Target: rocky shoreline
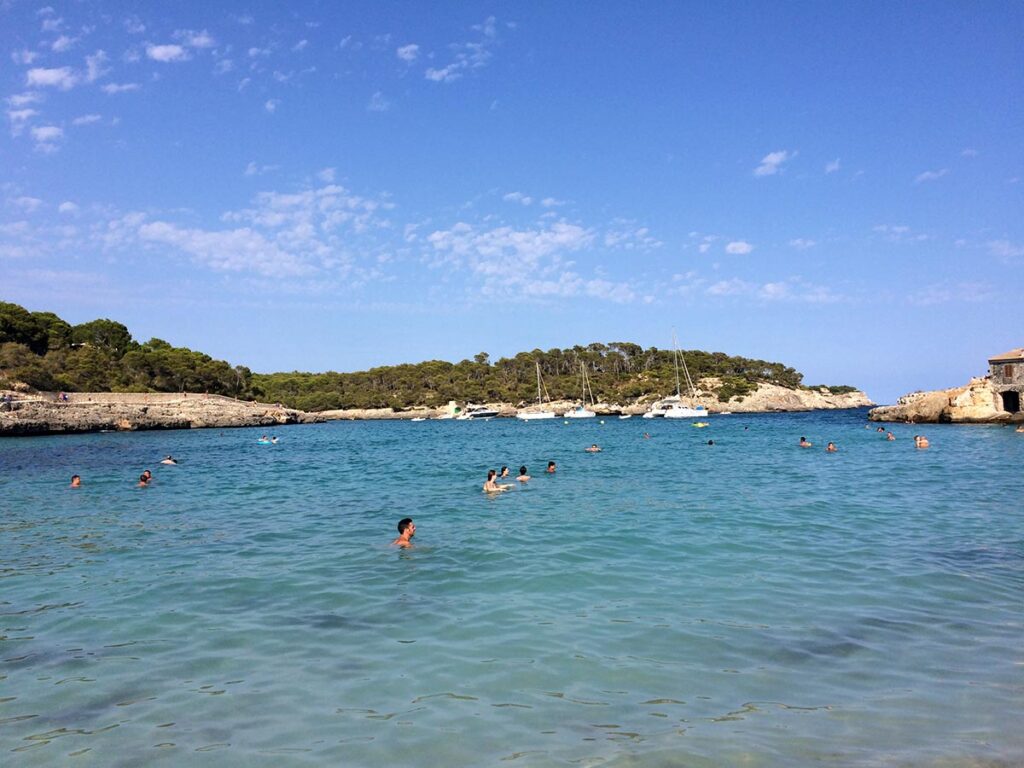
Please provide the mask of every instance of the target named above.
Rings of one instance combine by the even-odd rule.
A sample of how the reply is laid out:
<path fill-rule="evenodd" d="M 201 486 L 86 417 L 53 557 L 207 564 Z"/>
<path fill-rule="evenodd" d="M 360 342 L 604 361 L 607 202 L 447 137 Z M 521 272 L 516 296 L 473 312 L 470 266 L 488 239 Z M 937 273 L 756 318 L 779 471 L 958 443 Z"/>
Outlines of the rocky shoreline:
<path fill-rule="evenodd" d="M 72 393 L 63 401 L 54 393 L 27 394 L 10 391 L 13 401 L 0 407 L 0 436 L 15 436 L 141 430 L 254 427 L 272 427 L 290 424 L 317 423 L 332 420 L 398 420 L 451 418 L 451 408 L 415 408 L 399 411 L 391 409 L 351 409 L 309 413 L 277 405 L 237 400 L 223 396 L 186 393 Z M 755 392 L 727 403 L 720 402 L 714 397 L 698 397 L 693 403 L 703 405 L 711 412 L 753 413 L 855 408 L 874 404 L 860 391 L 836 395 L 824 390 L 791 390 L 763 383 Z M 594 410 L 600 415 L 640 415 L 648 409 L 653 397 L 626 405 L 599 403 Z M 491 403 L 500 417 L 513 417 L 518 409 L 509 403 Z M 574 407 L 574 402 L 552 402 L 549 406 L 559 413 Z"/>
<path fill-rule="evenodd" d="M 996 404 L 998 400 L 996 390 L 988 376 L 972 378 L 968 385 L 943 390 L 914 392 L 903 396 L 893 405 L 874 408 L 869 413 L 869 419 L 873 421 L 917 423 L 1007 424 L 1024 424 L 1024 412 L 1010 413 L 999 409 Z"/>

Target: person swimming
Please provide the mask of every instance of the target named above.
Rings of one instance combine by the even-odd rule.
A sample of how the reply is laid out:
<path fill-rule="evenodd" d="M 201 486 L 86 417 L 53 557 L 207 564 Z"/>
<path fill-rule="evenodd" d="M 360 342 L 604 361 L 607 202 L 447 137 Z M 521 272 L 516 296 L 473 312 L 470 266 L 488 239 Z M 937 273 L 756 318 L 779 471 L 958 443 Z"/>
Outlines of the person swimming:
<path fill-rule="evenodd" d="M 146 474 L 146 471 L 140 475 L 139 482 L 137 487 L 142 488 L 147 488 L 149 485 L 151 480 L 151 476 Z"/>
<path fill-rule="evenodd" d="M 886 440 L 889 441 L 895 441 L 896 439 L 895 435 L 890 431 L 886 433 Z"/>
<path fill-rule="evenodd" d="M 826 450 L 828 452 L 837 452 L 838 450 L 834 443 L 830 441 L 827 445 Z"/>
<path fill-rule="evenodd" d="M 549 461 L 546 469 L 546 473 L 552 474 L 556 472 L 557 467 L 555 461 Z"/>
<path fill-rule="evenodd" d="M 799 447 L 806 448 L 812 447 L 813 443 L 807 441 L 806 437 L 801 436 L 799 443 Z"/>
<path fill-rule="evenodd" d="M 81 477 L 77 474 L 72 475 L 70 482 L 70 488 L 77 488 L 81 487 Z"/>
<path fill-rule="evenodd" d="M 413 546 L 412 539 L 415 534 L 416 527 L 412 519 L 407 517 L 400 520 L 397 527 L 400 536 L 392 542 L 392 546 L 397 546 L 401 548 L 409 548 Z"/>
<path fill-rule="evenodd" d="M 602 449 L 596 444 L 592 444 L 592 445 L 584 450 L 587 452 L 595 453 L 597 452 L 601 452 Z"/>
<path fill-rule="evenodd" d="M 177 461 L 171 455 L 167 455 L 161 462 L 162 464 L 169 465 L 176 465 Z"/>
<path fill-rule="evenodd" d="M 709 439 L 707 442 L 707 445 L 712 446 L 716 445 L 715 444 L 713 439 Z"/>
<path fill-rule="evenodd" d="M 488 471 L 487 479 L 483 485 L 482 491 L 489 493 L 493 493 L 505 491 L 512 487 L 509 485 L 495 483 L 497 472 L 492 469 Z"/>
<path fill-rule="evenodd" d="M 931 445 L 930 444 L 926 436 L 922 435 L 915 435 L 914 438 L 915 446 L 920 449 L 927 448 Z"/>
<path fill-rule="evenodd" d="M 520 482 L 526 482 L 531 479 L 526 467 L 525 465 L 520 467 L 519 474 L 516 479 Z"/>
<path fill-rule="evenodd" d="M 500 470 L 498 477 L 500 478 L 504 478 L 508 477 L 509 473 L 509 468 L 503 465 Z"/>

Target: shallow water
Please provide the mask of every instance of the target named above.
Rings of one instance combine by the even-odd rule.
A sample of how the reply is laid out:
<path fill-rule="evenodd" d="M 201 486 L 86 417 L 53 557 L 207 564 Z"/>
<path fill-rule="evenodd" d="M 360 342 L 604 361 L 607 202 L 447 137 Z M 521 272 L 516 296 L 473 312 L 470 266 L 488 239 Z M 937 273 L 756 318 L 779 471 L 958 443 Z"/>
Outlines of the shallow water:
<path fill-rule="evenodd" d="M 186 431 L 7 439 L 0 448 L 0 761 L 15 765 L 432 766 L 524 765 L 701 766 L 1006 766 L 1024 763 L 1024 510 L 1019 492 L 1024 436 L 999 427 L 894 426 L 898 441 L 886 442 L 859 412 L 713 417 L 707 429 L 666 421 L 344 423 L 280 428 L 278 446 L 256 445 L 260 430 Z M 479 492 L 487 467 L 528 465 L 534 480 L 494 499 Z M 416 548 L 401 552 L 387 545 L 406 514 L 417 520 Z M 910 435 L 925 430 L 933 447 L 915 451 Z M 155 471 L 150 489 L 133 487 L 145 466 Z M 80 490 L 65 487 L 72 472 L 85 478 Z M 182 460 L 176 468 L 157 463 L 168 452 Z M 556 476 L 542 473 L 548 458 L 559 461 Z M 801 434 L 816 442 L 811 450 L 795 446 Z M 594 441 L 604 446 L 598 455 L 581 450 Z"/>

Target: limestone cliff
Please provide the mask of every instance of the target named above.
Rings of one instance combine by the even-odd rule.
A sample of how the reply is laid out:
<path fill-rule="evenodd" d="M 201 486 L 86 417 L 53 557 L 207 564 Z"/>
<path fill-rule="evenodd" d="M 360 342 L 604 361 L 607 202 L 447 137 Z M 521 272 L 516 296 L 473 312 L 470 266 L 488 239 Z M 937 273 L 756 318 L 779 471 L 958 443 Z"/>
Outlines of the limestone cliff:
<path fill-rule="evenodd" d="M 323 420 L 318 415 L 272 405 L 236 400 L 215 395 L 154 393 L 141 394 L 76 393 L 68 396 L 68 402 L 60 402 L 52 396 L 21 396 L 0 408 L 0 436 L 91 432 L 107 430 L 127 431 L 160 429 L 221 428 L 251 426 L 274 426 Z"/>
<path fill-rule="evenodd" d="M 976 377 L 965 386 L 943 390 L 911 393 L 900 398 L 895 405 L 873 408 L 868 417 L 875 421 L 893 421 L 919 423 L 1006 423 L 1024 420 L 1024 414 L 1011 414 L 1000 409 L 996 404 L 1000 401 L 988 377 Z"/>

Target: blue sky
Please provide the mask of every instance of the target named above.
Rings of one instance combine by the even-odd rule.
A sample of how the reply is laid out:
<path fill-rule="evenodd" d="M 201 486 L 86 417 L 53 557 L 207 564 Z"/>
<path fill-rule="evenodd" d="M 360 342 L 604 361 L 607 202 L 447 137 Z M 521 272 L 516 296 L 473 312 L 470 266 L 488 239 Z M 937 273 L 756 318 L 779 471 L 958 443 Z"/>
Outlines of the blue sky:
<path fill-rule="evenodd" d="M 914 389 L 956 386 L 985 371 L 987 356 L 1024 343 L 1024 6 L 1017 3 L 287 3 L 0 2 L 0 78 L 7 129 L 0 134 L 0 298 L 80 322 L 104 316 L 125 322 L 139 341 L 157 336 L 258 370 L 358 370 L 377 365 L 616 341 L 668 347 L 675 327 L 682 346 L 782 361 L 804 371 L 808 383 L 854 383 L 882 403 Z"/>

